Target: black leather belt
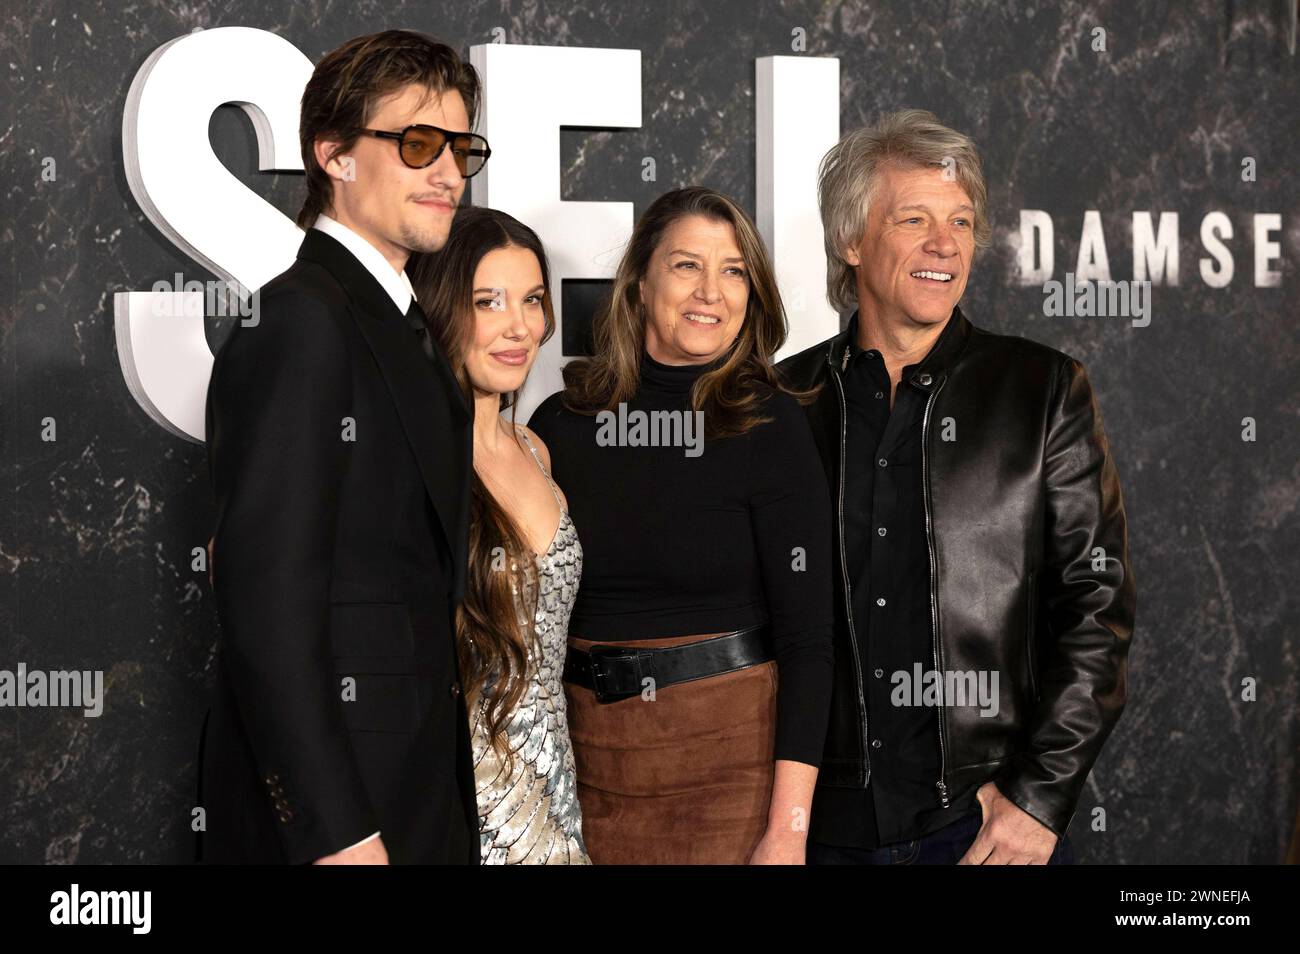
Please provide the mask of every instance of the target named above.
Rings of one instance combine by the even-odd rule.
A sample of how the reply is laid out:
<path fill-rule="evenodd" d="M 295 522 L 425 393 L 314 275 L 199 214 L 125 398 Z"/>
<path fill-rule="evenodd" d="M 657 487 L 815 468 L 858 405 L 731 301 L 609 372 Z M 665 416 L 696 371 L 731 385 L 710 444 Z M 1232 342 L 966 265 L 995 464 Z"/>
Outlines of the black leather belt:
<path fill-rule="evenodd" d="M 594 690 L 599 703 L 608 703 L 638 695 L 647 687 L 644 681 L 649 678 L 654 689 L 738 670 L 772 660 L 770 625 L 765 624 L 692 643 L 666 648 L 627 647 L 616 644 L 595 645 L 586 651 L 569 647 L 563 680 Z"/>

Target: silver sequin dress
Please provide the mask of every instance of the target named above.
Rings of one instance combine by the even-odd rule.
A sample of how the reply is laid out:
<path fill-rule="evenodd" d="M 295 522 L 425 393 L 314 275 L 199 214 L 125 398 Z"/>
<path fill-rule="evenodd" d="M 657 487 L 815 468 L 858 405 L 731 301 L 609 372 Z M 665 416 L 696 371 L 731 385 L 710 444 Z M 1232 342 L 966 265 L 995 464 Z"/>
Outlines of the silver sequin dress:
<path fill-rule="evenodd" d="M 508 747 L 515 756 L 512 769 L 493 747 L 486 730 L 485 703 L 470 707 L 482 864 L 591 864 L 583 839 L 562 675 L 567 649 L 567 632 L 582 570 L 582 550 L 571 518 L 525 431 L 519 432 L 547 480 L 561 509 L 559 526 L 546 554 L 535 558 L 537 595 L 535 622 L 538 649 L 528 651 L 528 686 L 506 724 Z"/>

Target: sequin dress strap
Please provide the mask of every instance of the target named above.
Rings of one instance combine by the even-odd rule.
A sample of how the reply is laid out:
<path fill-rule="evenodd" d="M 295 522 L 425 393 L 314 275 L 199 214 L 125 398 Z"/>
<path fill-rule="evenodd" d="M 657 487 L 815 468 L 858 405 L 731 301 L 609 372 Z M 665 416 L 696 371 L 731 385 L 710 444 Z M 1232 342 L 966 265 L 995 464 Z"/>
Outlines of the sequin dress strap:
<path fill-rule="evenodd" d="M 524 441 L 546 479 L 558 504 L 562 511 L 566 510 L 564 502 L 561 498 L 556 484 L 542 462 L 526 430 L 519 426 L 515 425 L 517 431 Z"/>

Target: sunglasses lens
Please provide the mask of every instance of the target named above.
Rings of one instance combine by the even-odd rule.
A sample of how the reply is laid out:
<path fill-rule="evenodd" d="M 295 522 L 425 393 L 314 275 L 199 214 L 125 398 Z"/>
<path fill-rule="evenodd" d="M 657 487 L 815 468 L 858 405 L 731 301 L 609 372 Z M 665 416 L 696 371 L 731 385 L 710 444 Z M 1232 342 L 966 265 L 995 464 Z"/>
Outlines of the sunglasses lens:
<path fill-rule="evenodd" d="M 400 146 L 400 150 L 403 161 L 412 168 L 423 168 L 439 156 L 446 140 L 442 133 L 433 129 L 410 128 L 405 133 Z M 451 144 L 453 158 L 462 176 L 468 178 L 480 171 L 488 158 L 489 151 L 486 139 L 475 134 L 464 134 L 453 137 Z"/>
<path fill-rule="evenodd" d="M 471 177 L 481 170 L 486 162 L 489 154 L 486 140 L 479 136 L 471 134 L 456 137 L 453 141 L 453 153 L 458 169 L 465 178 Z"/>
<path fill-rule="evenodd" d="M 444 139 L 441 134 L 433 130 L 407 129 L 401 144 L 401 152 L 403 160 L 410 166 L 418 168 L 427 165 L 443 145 Z"/>

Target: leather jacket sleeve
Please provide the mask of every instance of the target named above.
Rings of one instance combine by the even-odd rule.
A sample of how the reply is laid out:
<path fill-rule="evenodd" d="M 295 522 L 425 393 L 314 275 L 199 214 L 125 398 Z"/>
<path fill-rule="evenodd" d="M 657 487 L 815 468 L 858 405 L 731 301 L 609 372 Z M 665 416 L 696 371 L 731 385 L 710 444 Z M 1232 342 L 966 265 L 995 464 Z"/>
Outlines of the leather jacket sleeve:
<path fill-rule="evenodd" d="M 1126 520 L 1118 474 L 1112 459 L 1095 397 L 1083 366 L 1071 358 L 1058 369 L 1045 438 L 1043 473 L 1045 500 L 1043 565 L 1038 570 L 1036 653 L 1038 700 L 1028 725 L 1026 744 L 995 782 L 1002 794 L 1059 835 L 1066 831 L 1089 771 L 1122 712 L 1126 699 L 1127 655 L 1134 625 L 1136 594 L 1128 553 Z"/>

